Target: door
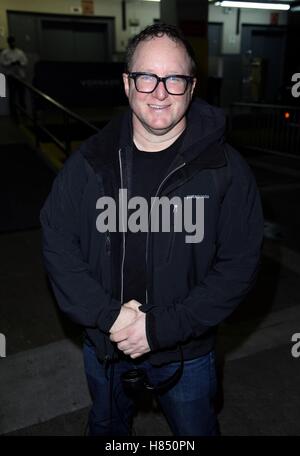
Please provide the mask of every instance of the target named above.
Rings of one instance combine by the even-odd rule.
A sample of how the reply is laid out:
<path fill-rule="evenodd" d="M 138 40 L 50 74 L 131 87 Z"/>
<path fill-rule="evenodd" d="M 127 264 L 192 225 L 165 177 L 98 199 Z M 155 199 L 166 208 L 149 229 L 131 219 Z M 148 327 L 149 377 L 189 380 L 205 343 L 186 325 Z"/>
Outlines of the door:
<path fill-rule="evenodd" d="M 108 53 L 108 46 L 107 25 L 99 23 L 89 23 L 77 21 L 48 19 L 41 21 L 42 35 L 41 59 L 50 61 L 79 62 L 96 62 L 105 61 L 109 58 Z"/>
<path fill-rule="evenodd" d="M 283 82 L 284 58 L 286 39 L 286 32 L 284 28 L 279 27 L 243 25 L 242 30 L 242 43 L 241 47 L 244 61 L 255 67 L 256 74 L 261 73 L 259 77 L 263 86 L 262 91 L 261 101 L 272 103 L 277 101 L 279 90 Z"/>

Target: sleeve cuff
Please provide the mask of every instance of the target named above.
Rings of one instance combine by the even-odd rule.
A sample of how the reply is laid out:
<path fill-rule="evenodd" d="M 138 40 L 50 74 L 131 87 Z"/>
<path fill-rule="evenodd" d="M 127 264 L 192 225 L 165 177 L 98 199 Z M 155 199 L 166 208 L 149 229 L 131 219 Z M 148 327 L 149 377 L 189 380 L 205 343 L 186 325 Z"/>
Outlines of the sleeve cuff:
<path fill-rule="evenodd" d="M 116 320 L 119 315 L 121 308 L 121 304 L 118 300 L 112 299 L 109 308 L 109 313 L 108 311 L 104 317 L 102 313 L 100 313 L 100 315 L 97 321 L 97 326 L 100 330 L 104 332 L 109 333 L 110 329 Z"/>
<path fill-rule="evenodd" d="M 146 313 L 146 335 L 149 346 L 151 351 L 154 351 L 159 349 L 159 342 L 156 336 L 155 325 L 155 316 L 151 313 Z"/>
<path fill-rule="evenodd" d="M 171 311 L 166 309 L 157 309 L 156 311 L 152 311 L 146 314 L 146 335 L 150 349 L 153 351 L 167 349 L 175 346 L 179 343 L 183 343 L 188 339 L 202 336 L 211 327 L 198 323 L 192 328 L 188 319 L 180 318 L 179 312 L 176 312 L 176 308 Z"/>

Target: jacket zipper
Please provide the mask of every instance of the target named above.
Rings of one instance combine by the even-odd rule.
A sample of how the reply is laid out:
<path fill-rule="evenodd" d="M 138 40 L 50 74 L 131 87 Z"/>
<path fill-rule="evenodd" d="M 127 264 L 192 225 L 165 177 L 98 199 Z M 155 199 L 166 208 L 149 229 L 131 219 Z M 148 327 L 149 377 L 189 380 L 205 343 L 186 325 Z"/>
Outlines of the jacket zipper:
<path fill-rule="evenodd" d="M 123 305 L 124 289 L 124 266 L 125 260 L 126 244 L 126 240 L 124 227 L 122 224 L 122 254 L 121 273 L 121 291 L 120 295 L 121 305 Z M 121 153 L 121 149 L 119 149 L 119 164 L 120 170 L 121 184 L 121 188 L 124 188 L 123 174 L 122 165 Z M 123 224 L 123 216 L 122 218 L 122 222 Z"/>
<path fill-rule="evenodd" d="M 148 266 L 148 258 L 149 238 L 149 231 L 151 220 L 151 214 L 153 206 L 155 199 L 153 203 L 151 206 L 149 215 L 148 220 L 148 228 L 146 240 L 146 255 L 145 253 L 146 261 L 146 272 L 147 274 Z M 187 164 L 185 162 L 180 165 L 171 171 L 163 180 L 158 187 L 156 192 L 155 197 L 156 198 L 162 186 L 166 181 L 172 175 L 177 171 L 182 168 Z M 146 285 L 146 304 L 148 304 L 148 288 Z"/>
<path fill-rule="evenodd" d="M 126 239 L 124 227 L 122 224 L 123 231 L 122 229 L 122 251 L 121 274 L 121 288 L 120 297 L 121 305 L 123 304 L 124 286 L 124 268 L 126 249 Z M 180 165 L 171 171 L 163 180 L 158 187 L 156 192 L 155 197 L 157 196 L 162 186 L 170 176 L 187 164 L 185 162 Z M 151 218 L 151 213 L 153 205 L 151 205 L 150 212 L 148 219 L 148 228 L 146 240 L 146 251 L 145 255 L 146 263 L 146 272 L 147 274 L 148 253 L 149 233 L 149 229 Z M 118 154 L 119 158 L 119 163 L 121 184 L 121 188 L 124 188 L 124 183 L 122 166 L 121 147 Z M 104 358 L 105 367 L 110 360 L 110 357 L 107 353 Z M 148 289 L 146 284 L 146 305 L 148 302 Z M 123 223 L 123 218 L 122 221 Z"/>
<path fill-rule="evenodd" d="M 123 305 L 124 283 L 124 268 L 126 249 L 126 240 L 124 226 L 122 226 L 122 251 L 121 274 L 121 293 L 120 300 Z M 158 187 L 156 192 L 155 197 L 156 198 L 162 186 L 170 177 L 172 175 L 187 164 L 184 162 L 171 171 L 162 181 Z M 146 250 L 145 254 L 146 266 L 146 270 L 147 272 L 148 256 L 149 234 L 149 230 L 151 219 L 151 214 L 154 202 L 151 206 L 149 215 L 148 220 L 148 228 L 146 240 Z M 124 183 L 122 166 L 121 149 L 119 149 L 119 163 L 121 183 L 121 188 L 124 188 Z M 148 304 L 148 288 L 146 285 L 146 304 Z"/>
<path fill-rule="evenodd" d="M 106 247 L 106 251 L 107 255 L 110 255 L 111 253 L 111 244 L 109 232 L 106 235 L 106 239 L 105 243 Z"/>
<path fill-rule="evenodd" d="M 121 274 L 121 286 L 120 297 L 121 305 L 123 304 L 124 286 L 124 266 L 125 258 L 126 244 L 126 240 L 124 226 L 122 226 L 123 230 L 122 231 L 122 253 Z M 108 365 L 111 360 L 113 359 L 114 355 L 112 355 L 112 358 L 107 352 L 104 358 L 104 365 L 106 378 L 108 379 L 107 372 Z M 121 150 L 120 148 L 119 150 L 119 164 L 120 170 L 121 184 L 121 188 L 124 188 L 124 183 L 122 167 Z M 110 247 L 110 240 L 109 242 L 109 249 Z M 122 217 L 122 221 L 123 223 L 123 219 Z M 115 353 L 115 348 L 114 351 Z"/>

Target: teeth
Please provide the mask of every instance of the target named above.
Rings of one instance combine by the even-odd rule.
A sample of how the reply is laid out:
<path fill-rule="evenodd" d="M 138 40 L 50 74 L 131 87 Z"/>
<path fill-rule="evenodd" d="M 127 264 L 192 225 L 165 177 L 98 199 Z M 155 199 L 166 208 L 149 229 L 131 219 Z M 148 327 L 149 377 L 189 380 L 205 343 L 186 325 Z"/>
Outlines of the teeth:
<path fill-rule="evenodd" d="M 148 105 L 152 108 L 159 109 L 163 109 L 166 107 L 164 106 L 150 105 Z"/>

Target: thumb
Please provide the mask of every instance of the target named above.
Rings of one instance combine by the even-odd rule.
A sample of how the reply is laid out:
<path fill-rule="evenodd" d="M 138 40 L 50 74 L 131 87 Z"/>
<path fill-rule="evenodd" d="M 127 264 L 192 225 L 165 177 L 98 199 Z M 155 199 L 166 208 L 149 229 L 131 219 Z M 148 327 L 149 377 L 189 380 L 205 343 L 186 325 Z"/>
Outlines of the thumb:
<path fill-rule="evenodd" d="M 129 308 L 133 310 L 138 311 L 140 306 L 142 306 L 140 305 L 142 304 L 137 301 L 133 299 L 128 302 L 124 304 L 124 307 Z"/>

